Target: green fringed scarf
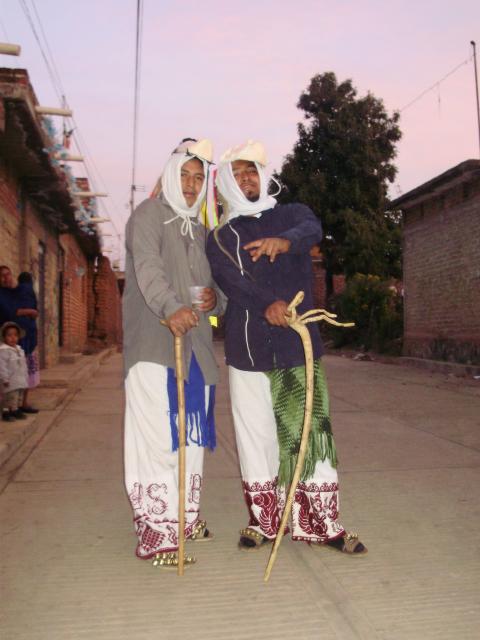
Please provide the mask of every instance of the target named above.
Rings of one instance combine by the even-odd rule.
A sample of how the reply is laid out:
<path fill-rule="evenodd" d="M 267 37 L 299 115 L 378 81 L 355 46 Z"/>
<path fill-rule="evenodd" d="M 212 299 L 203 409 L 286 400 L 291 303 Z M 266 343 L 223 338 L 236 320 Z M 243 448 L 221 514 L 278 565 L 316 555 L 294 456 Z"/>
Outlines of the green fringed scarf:
<path fill-rule="evenodd" d="M 277 425 L 277 431 L 280 453 L 280 463 L 278 477 L 278 484 L 283 487 L 290 484 L 294 471 L 300 446 L 305 409 L 306 379 L 305 365 L 291 368 L 273 370 L 266 373 L 270 380 L 273 407 Z M 304 481 L 313 476 L 316 463 L 320 460 L 329 459 L 333 467 L 337 466 L 336 450 L 332 432 L 329 414 L 329 399 L 325 373 L 321 360 L 314 360 L 314 392 L 311 429 L 301 480 Z"/>

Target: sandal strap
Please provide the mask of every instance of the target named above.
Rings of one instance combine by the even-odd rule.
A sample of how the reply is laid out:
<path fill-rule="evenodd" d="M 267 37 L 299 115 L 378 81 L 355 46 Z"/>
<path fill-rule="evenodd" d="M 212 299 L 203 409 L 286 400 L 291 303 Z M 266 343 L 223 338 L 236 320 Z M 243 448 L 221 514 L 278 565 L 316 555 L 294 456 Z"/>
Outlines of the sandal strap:
<path fill-rule="evenodd" d="M 263 543 L 264 536 L 256 531 L 248 527 L 247 528 L 241 529 L 239 533 L 241 537 L 245 537 L 250 539 L 254 541 L 258 546 Z"/>
<path fill-rule="evenodd" d="M 205 533 L 207 525 L 206 521 L 204 520 L 199 520 L 194 526 L 192 529 L 192 532 L 189 538 L 189 540 L 194 540 L 205 537 Z"/>
<path fill-rule="evenodd" d="M 154 567 L 166 566 L 173 567 L 178 567 L 178 552 L 164 552 L 156 554 L 152 563 Z M 196 561 L 195 557 L 186 555 L 184 557 L 184 564 L 187 565 L 194 564 Z"/>
<path fill-rule="evenodd" d="M 359 543 L 359 535 L 355 532 L 346 532 L 343 539 L 344 541 L 344 548 L 347 553 L 354 553 L 355 549 Z"/>

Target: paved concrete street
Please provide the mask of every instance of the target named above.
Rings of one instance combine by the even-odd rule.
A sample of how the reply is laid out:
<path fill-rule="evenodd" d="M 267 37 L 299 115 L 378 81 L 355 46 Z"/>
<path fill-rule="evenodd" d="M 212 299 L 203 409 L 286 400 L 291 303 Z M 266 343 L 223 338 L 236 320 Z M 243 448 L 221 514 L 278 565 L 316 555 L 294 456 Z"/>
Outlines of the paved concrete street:
<path fill-rule="evenodd" d="M 326 548 L 317 550 L 285 538 L 269 584 L 261 581 L 268 554 L 265 549 L 249 554 L 236 550 L 237 530 L 246 524 L 226 383 L 226 369 L 222 366 L 223 383 L 219 386 L 217 416 L 219 446 L 215 454 L 207 454 L 203 512 L 217 538 L 209 544 L 189 544 L 199 562 L 181 578 L 137 559 L 130 509 L 122 485 L 122 428 L 123 394 L 120 354 L 107 359 L 63 410 L 0 495 L 1 547 L 0 627 L 2 640 L 147 640 L 155 639 L 244 640 L 300 639 L 475 640 L 480 637 L 480 501 L 480 384 L 398 366 L 330 356 L 325 359 L 330 383 L 333 422 L 340 459 L 341 515 L 346 528 L 357 530 L 369 550 L 368 556 L 352 558 Z"/>

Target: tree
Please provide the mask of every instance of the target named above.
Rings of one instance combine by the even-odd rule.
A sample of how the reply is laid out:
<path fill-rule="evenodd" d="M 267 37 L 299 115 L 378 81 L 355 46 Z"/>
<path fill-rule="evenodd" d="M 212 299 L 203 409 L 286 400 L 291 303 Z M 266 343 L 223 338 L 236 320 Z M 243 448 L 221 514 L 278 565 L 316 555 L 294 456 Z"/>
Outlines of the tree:
<path fill-rule="evenodd" d="M 399 114 L 388 115 L 382 101 L 369 93 L 359 99 L 350 79 L 338 84 L 334 73 L 328 72 L 313 77 L 307 90 L 301 94 L 297 107 L 304 112 L 305 122 L 298 124 L 298 139 L 292 153 L 287 156 L 280 172 L 274 176 L 285 186 L 279 200 L 283 202 L 299 201 L 308 205 L 321 218 L 324 231 L 322 247 L 326 272 L 327 296 L 332 293 L 333 273 L 343 273 L 349 277 L 357 272 L 389 277 L 400 275 L 400 229 L 398 217 L 387 211 L 388 204 L 387 193 L 388 183 L 394 180 L 396 169 L 392 162 L 396 155 L 395 144 L 400 139 Z"/>

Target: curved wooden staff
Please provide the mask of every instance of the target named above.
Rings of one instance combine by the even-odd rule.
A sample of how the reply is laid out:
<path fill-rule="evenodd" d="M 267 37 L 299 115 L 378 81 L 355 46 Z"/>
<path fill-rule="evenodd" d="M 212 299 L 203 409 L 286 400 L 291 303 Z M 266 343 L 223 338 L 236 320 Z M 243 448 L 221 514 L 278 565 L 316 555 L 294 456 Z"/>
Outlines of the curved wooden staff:
<path fill-rule="evenodd" d="M 303 469 L 305 457 L 308 446 L 308 440 L 311 429 L 314 385 L 314 366 L 313 353 L 310 334 L 306 325 L 311 322 L 324 321 L 335 326 L 350 327 L 355 323 L 340 323 L 335 320 L 337 316 L 322 309 L 311 310 L 298 317 L 296 308 L 304 300 L 304 291 L 299 291 L 288 306 L 289 316 L 287 316 L 288 325 L 300 335 L 305 354 L 306 382 L 306 394 L 304 420 L 301 440 L 294 474 L 290 486 L 287 499 L 280 524 L 264 575 L 264 582 L 268 581 L 282 540 L 289 515 L 291 510 L 296 489 Z"/>
<path fill-rule="evenodd" d="M 186 425 L 185 391 L 184 382 L 183 351 L 183 342 L 182 337 L 174 336 L 175 366 L 178 401 L 178 430 L 179 436 L 178 459 L 178 489 L 179 493 L 178 506 L 178 555 L 177 576 L 183 576 L 184 572 L 185 538 L 185 483 Z M 167 322 L 162 319 L 161 324 L 168 327 Z"/>

